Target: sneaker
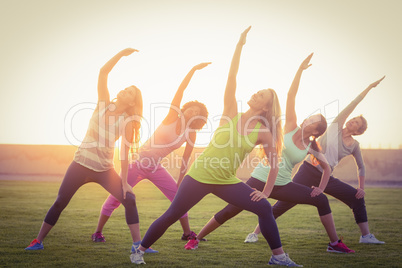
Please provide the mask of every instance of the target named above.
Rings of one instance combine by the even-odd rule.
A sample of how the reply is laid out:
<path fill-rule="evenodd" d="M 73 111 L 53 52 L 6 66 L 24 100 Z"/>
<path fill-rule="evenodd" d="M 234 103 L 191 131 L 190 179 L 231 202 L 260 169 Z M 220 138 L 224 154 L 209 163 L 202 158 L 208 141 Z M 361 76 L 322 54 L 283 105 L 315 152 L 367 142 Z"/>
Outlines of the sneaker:
<path fill-rule="evenodd" d="M 284 260 L 280 260 L 274 257 L 274 255 L 272 255 L 268 263 L 268 265 L 279 265 L 291 267 L 303 267 L 303 265 L 299 265 L 295 263 L 295 262 L 290 259 L 287 253 L 285 253 L 285 258 Z"/>
<path fill-rule="evenodd" d="M 191 231 L 189 235 L 185 235 L 184 232 L 181 238 L 181 240 L 191 240 L 196 239 L 197 235 L 195 232 Z"/>
<path fill-rule="evenodd" d="M 27 250 L 40 250 L 44 249 L 43 242 L 38 241 L 40 240 L 34 239 L 27 248 L 24 249 Z"/>
<path fill-rule="evenodd" d="M 189 235 L 185 235 L 184 232 L 181 238 L 181 240 L 192 240 L 197 238 L 197 234 L 195 232 L 191 231 Z M 204 238 L 199 241 L 206 241 L 208 240 Z"/>
<path fill-rule="evenodd" d="M 342 241 L 343 240 L 338 240 L 338 244 L 334 246 L 330 246 L 332 245 L 329 243 L 327 248 L 327 252 L 340 253 L 354 253 L 355 251 L 348 248 Z"/>
<path fill-rule="evenodd" d="M 255 233 L 252 233 L 248 234 L 244 242 L 245 243 L 254 243 L 258 241 L 258 235 Z"/>
<path fill-rule="evenodd" d="M 141 243 L 141 241 L 133 243 L 132 247 L 131 248 L 131 253 L 135 252 L 139 247 Z M 147 249 L 146 248 L 145 253 L 158 253 L 158 251 L 157 250 L 153 250 L 151 247 Z"/>
<path fill-rule="evenodd" d="M 106 242 L 105 238 L 101 232 L 94 232 L 96 233 L 92 234 L 92 238 L 91 236 L 93 242 Z"/>
<path fill-rule="evenodd" d="M 191 240 L 190 239 L 184 247 L 186 250 L 194 250 L 198 248 L 199 240 L 195 239 Z"/>
<path fill-rule="evenodd" d="M 135 264 L 146 264 L 143 258 L 143 256 L 144 254 L 138 249 L 136 250 L 135 251 L 131 253 L 130 258 L 131 262 Z"/>
<path fill-rule="evenodd" d="M 370 234 L 363 237 L 362 235 L 360 238 L 359 243 L 376 244 L 385 244 L 385 242 L 384 241 L 380 241 L 372 234 Z"/>

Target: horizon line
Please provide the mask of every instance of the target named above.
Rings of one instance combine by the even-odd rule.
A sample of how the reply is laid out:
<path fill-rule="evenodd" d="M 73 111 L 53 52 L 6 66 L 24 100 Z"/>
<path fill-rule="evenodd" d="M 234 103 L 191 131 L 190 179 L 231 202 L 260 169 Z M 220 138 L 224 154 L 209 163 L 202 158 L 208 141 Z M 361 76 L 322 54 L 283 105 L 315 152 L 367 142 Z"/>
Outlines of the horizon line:
<path fill-rule="evenodd" d="M 23 146 L 68 146 L 77 147 L 80 145 L 68 144 L 47 144 L 21 143 L 0 143 L 0 146 L 8 145 Z M 390 146 L 386 147 L 380 146 L 382 145 L 375 147 L 371 146 L 367 147 L 363 147 L 361 146 L 360 148 L 365 150 L 369 149 L 382 150 L 402 150 L 402 144 L 400 144 L 399 147 L 394 147 Z M 193 147 L 198 149 L 202 148 L 206 148 L 208 146 L 195 146 Z M 179 148 L 185 147 L 185 145 L 183 145 Z M 118 149 L 118 147 L 115 147 L 115 149 Z"/>

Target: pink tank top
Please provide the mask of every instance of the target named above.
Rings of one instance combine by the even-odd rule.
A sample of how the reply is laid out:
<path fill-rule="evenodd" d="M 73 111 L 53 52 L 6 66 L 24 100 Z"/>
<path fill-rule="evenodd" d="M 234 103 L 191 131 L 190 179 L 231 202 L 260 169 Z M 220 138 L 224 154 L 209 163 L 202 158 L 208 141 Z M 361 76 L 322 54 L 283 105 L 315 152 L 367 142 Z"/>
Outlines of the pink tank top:
<path fill-rule="evenodd" d="M 140 161 L 142 167 L 150 167 L 159 165 L 161 160 L 166 156 L 176 149 L 178 149 L 185 141 L 186 143 L 189 133 L 189 129 L 187 129 L 180 135 L 176 135 L 176 129 L 177 123 L 182 119 L 178 118 L 176 121 L 168 125 L 160 124 L 156 130 L 153 134 L 139 150 L 139 157 L 138 161 Z"/>

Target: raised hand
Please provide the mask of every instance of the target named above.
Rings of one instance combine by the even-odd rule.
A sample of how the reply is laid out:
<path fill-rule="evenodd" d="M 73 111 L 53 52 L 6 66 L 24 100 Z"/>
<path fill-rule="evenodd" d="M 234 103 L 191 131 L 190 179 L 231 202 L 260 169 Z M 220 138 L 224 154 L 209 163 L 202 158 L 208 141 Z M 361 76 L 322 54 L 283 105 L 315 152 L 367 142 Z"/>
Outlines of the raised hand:
<path fill-rule="evenodd" d="M 243 45 L 246 44 L 246 39 L 247 35 L 251 28 L 251 26 L 250 26 L 241 34 L 240 38 L 239 43 Z"/>
<path fill-rule="evenodd" d="M 376 81 L 369 85 L 369 88 L 373 88 L 377 86 L 385 77 L 384 75 L 382 78 Z"/>
<path fill-rule="evenodd" d="M 197 65 L 196 65 L 192 68 L 195 70 L 200 70 L 204 68 L 210 64 L 212 63 L 210 62 L 204 62 L 206 63 L 201 63 Z"/>
<path fill-rule="evenodd" d="M 301 70 L 305 70 L 311 66 L 313 64 L 310 64 L 310 61 L 314 53 L 312 53 L 301 63 L 300 68 Z"/>
<path fill-rule="evenodd" d="M 139 52 L 139 50 L 131 48 L 127 48 L 121 51 L 121 52 L 123 56 L 127 56 L 130 55 L 135 52 Z"/>

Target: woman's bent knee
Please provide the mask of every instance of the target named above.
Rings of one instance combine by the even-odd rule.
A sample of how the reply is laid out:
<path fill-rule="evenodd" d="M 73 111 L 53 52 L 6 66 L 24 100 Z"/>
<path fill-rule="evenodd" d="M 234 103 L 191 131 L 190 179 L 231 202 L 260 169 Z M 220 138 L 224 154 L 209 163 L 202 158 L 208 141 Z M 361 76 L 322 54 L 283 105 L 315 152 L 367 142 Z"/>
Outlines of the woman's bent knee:
<path fill-rule="evenodd" d="M 135 208 L 136 204 L 136 200 L 135 195 L 134 195 L 130 193 L 126 193 L 126 197 L 122 202 L 123 206 L 126 208 L 134 206 Z"/>
<path fill-rule="evenodd" d="M 321 192 L 321 194 L 313 198 L 315 202 L 315 204 L 314 204 L 317 208 L 319 215 L 320 216 L 324 216 L 330 213 L 331 213 L 331 211 L 328 199 L 325 194 L 322 194 Z"/>

